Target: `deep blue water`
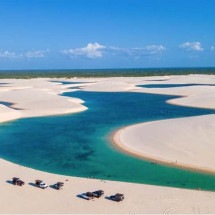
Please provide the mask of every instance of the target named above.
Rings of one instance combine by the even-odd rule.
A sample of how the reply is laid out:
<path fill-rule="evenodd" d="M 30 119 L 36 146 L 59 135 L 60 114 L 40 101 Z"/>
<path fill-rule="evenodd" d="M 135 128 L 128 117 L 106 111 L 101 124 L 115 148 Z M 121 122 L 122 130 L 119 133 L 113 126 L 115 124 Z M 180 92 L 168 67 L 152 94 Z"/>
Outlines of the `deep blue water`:
<path fill-rule="evenodd" d="M 0 156 L 5 159 L 26 166 L 50 172 L 67 175 L 124 181 L 131 182 L 152 184 L 176 187 L 210 189 L 215 191 L 215 176 L 159 165 L 154 165 L 149 162 L 121 153 L 112 146 L 109 140 L 109 136 L 114 130 L 123 126 L 135 123 L 170 118 L 200 115 L 207 114 L 215 114 L 214 110 L 174 106 L 166 103 L 165 101 L 172 98 L 177 98 L 174 96 L 158 95 L 139 93 L 110 93 L 77 91 L 63 94 L 65 96 L 70 96 L 80 98 L 84 100 L 88 110 L 80 113 L 61 116 L 23 119 L 6 123 L 0 125 Z"/>

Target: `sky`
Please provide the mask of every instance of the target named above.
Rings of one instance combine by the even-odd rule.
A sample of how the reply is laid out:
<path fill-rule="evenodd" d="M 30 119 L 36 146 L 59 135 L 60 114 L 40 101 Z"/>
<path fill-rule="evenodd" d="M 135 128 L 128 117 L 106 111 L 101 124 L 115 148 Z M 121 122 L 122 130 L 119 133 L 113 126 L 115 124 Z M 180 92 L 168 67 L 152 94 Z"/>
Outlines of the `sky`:
<path fill-rule="evenodd" d="M 0 70 L 21 69 L 84 69 L 117 68 L 139 68 L 174 67 L 215 67 L 215 0 L 0 0 Z"/>

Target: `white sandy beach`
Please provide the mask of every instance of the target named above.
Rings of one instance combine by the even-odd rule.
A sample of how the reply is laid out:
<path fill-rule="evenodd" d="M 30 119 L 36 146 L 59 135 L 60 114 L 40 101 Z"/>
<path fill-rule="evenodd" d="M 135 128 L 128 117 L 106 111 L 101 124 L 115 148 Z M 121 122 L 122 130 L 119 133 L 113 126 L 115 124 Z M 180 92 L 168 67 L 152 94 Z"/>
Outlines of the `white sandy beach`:
<path fill-rule="evenodd" d="M 199 170 L 199 171 L 215 173 L 215 161 L 214 157 L 215 145 L 215 137 L 214 133 L 215 129 L 215 115 L 207 115 L 205 116 L 191 117 L 176 119 L 157 121 L 148 123 L 144 123 L 124 128 L 117 132 L 116 133 L 114 139 L 118 146 L 123 150 L 143 158 L 170 165 Z"/>
<path fill-rule="evenodd" d="M 129 183 L 70 177 L 51 174 L 27 168 L 0 159 L 0 213 L 6 214 L 10 213 L 17 214 L 35 214 L 44 213 L 53 214 L 62 213 L 67 214 L 76 213 L 109 213 L 113 214 L 125 213 L 129 214 L 144 213 L 162 213 L 166 214 L 181 213 L 215 213 L 214 201 L 215 197 L 215 192 L 210 192 L 163 187 Z M 14 80 L 16 79 L 1 80 L 1 83 L 7 83 L 0 86 L 0 102 L 14 103 L 10 107 L 0 104 L 0 123 L 25 117 L 33 117 L 71 113 L 88 110 L 83 101 L 76 98 L 69 98 L 58 95 L 64 92 L 75 90 L 69 87 L 79 86 L 82 90 L 91 91 L 132 92 L 178 95 L 184 96 L 167 102 L 171 104 L 205 108 L 215 108 L 215 85 L 215 76 L 199 75 L 182 76 L 127 78 L 73 79 L 67 81 L 87 82 L 79 84 L 64 85 L 44 79 Z M 205 115 L 205 116 L 166 120 L 135 125 L 123 129 L 116 133 L 116 144 L 129 153 L 177 165 L 203 170 L 214 171 L 215 158 L 213 154 L 215 147 L 215 115 Z M 119 192 L 125 194 L 125 201 L 118 203 L 103 198 L 92 201 L 88 201 L 78 198 L 76 195 L 86 191 L 91 191 L 103 188 L 106 196 Z M 58 181 L 65 181 L 65 188 L 60 191 L 49 188 L 43 190 L 28 184 L 34 182 L 35 179 L 42 179 L 51 185 Z M 185 84 L 205 84 L 198 86 L 193 86 L 169 88 L 140 88 L 135 85 L 152 84 Z M 27 183 L 22 187 L 14 186 L 6 182 L 16 175 Z"/>

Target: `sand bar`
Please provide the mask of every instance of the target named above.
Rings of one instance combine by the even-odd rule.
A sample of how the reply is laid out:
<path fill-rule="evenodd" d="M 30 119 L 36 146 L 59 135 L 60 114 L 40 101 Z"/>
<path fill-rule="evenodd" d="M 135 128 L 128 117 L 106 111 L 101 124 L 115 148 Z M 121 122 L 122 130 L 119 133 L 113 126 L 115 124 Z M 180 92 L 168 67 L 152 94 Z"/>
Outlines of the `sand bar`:
<path fill-rule="evenodd" d="M 153 162 L 159 162 L 168 165 L 204 172 L 215 173 L 215 160 L 214 156 L 215 146 L 215 115 L 206 115 L 208 116 L 191 117 L 176 119 L 158 121 L 147 123 L 142 123 L 137 125 L 129 126 L 118 131 L 114 134 L 113 139 L 114 143 L 123 151 Z"/>

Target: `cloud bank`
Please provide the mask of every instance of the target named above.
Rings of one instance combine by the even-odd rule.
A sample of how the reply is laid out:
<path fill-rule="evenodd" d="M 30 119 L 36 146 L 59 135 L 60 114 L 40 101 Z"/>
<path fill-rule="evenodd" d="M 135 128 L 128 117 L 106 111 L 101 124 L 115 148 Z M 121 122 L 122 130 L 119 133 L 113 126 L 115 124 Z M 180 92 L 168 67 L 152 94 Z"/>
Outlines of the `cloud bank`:
<path fill-rule="evenodd" d="M 48 50 L 38 50 L 34 51 L 29 51 L 23 54 L 23 56 L 25 56 L 27 58 L 41 58 L 45 57 L 45 54 L 50 51 Z"/>
<path fill-rule="evenodd" d="M 94 42 L 96 43 L 88 43 L 85 47 L 72 49 L 64 50 L 61 52 L 73 58 L 76 57 L 84 57 L 93 59 L 102 57 L 105 55 L 124 55 L 138 57 L 149 55 L 153 55 L 160 54 L 167 49 L 166 48 L 166 47 L 162 45 L 149 45 L 142 48 L 123 48 L 111 46 L 107 46 L 99 44 L 100 43 Z"/>
<path fill-rule="evenodd" d="M 86 47 L 73 49 L 65 50 L 64 49 L 63 53 L 72 57 L 73 55 L 73 57 L 78 56 L 85 56 L 85 57 L 94 59 L 95 58 L 99 58 L 103 56 L 103 52 L 106 48 L 105 46 L 101 45 L 98 43 L 88 43 Z"/>
<path fill-rule="evenodd" d="M 44 58 L 46 53 L 50 51 L 48 50 L 41 50 L 31 51 L 16 53 L 18 52 L 12 52 L 7 50 L 3 51 L 0 50 L 0 58 L 14 59 L 21 58 Z"/>
<path fill-rule="evenodd" d="M 179 45 L 179 48 L 184 49 L 184 50 L 189 52 L 190 51 L 195 51 L 200 52 L 204 50 L 201 45 L 201 43 L 197 41 L 198 42 L 186 42 Z"/>

